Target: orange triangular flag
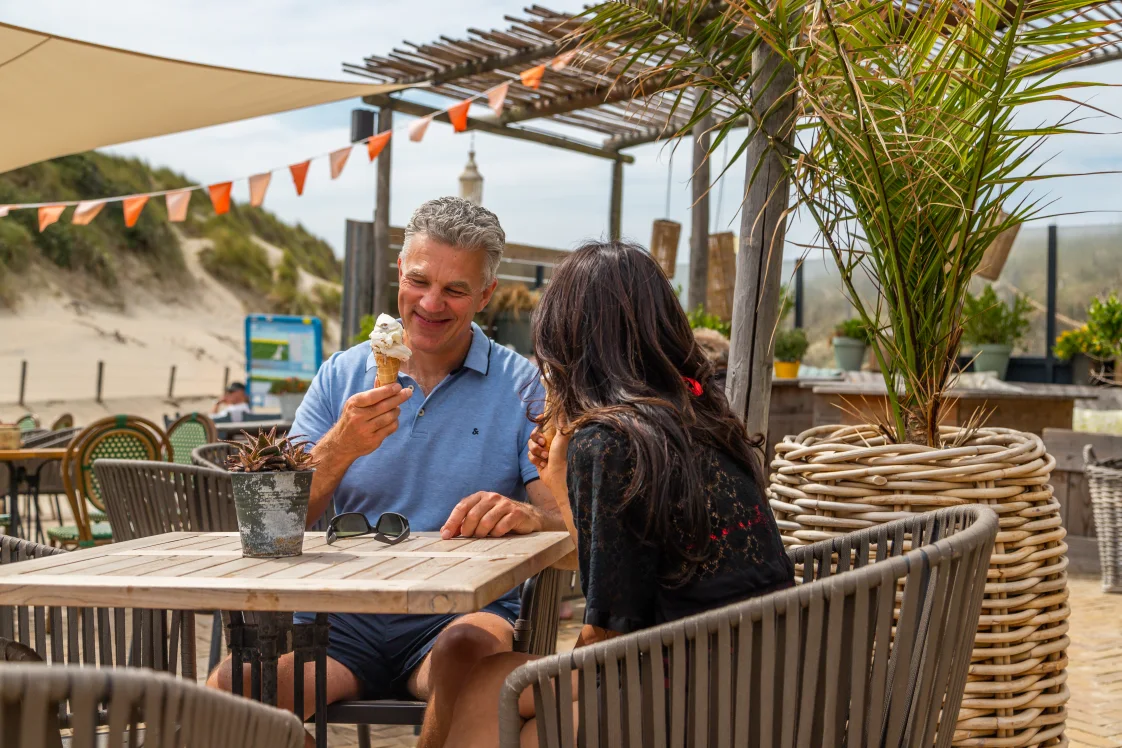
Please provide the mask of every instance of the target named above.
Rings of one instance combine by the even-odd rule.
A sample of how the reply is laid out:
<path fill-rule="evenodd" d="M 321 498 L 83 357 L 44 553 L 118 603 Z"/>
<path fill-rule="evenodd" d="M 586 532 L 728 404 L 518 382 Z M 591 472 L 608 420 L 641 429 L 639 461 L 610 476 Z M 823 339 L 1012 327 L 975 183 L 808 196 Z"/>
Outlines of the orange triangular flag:
<path fill-rule="evenodd" d="M 524 71 L 520 75 L 521 82 L 526 86 L 533 89 L 539 89 L 546 67 L 545 63 Z"/>
<path fill-rule="evenodd" d="M 468 111 L 472 101 L 468 99 L 448 108 L 448 115 L 455 132 L 463 132 L 467 129 Z"/>
<path fill-rule="evenodd" d="M 431 115 L 416 120 L 408 126 L 409 139 L 414 142 L 421 142 L 424 136 L 428 126 L 433 116 Z"/>
<path fill-rule="evenodd" d="M 549 66 L 555 71 L 560 71 L 569 65 L 576 56 L 579 51 L 576 49 L 572 49 L 554 58 Z"/>
<path fill-rule="evenodd" d="M 256 175 L 249 177 L 250 205 L 254 207 L 260 207 L 263 203 L 267 189 L 271 180 L 271 171 L 265 173 Z"/>
<path fill-rule="evenodd" d="M 51 206 L 43 206 L 38 208 L 39 229 L 41 232 L 47 227 L 56 222 L 60 217 L 66 207 L 65 205 L 55 205 Z"/>
<path fill-rule="evenodd" d="M 72 223 L 76 225 L 88 225 L 101 211 L 107 202 L 100 199 L 96 201 L 85 201 L 81 202 L 77 205 L 72 218 Z"/>
<path fill-rule="evenodd" d="M 367 148 L 370 162 L 372 162 L 378 157 L 389 141 L 393 131 L 388 130 L 372 137 L 367 140 Z"/>
<path fill-rule="evenodd" d="M 487 92 L 488 103 L 491 108 L 497 116 L 501 116 L 503 111 L 504 104 L 511 83 L 507 81 Z"/>
<path fill-rule="evenodd" d="M 181 190 L 167 193 L 165 197 L 169 222 L 181 222 L 186 219 L 190 200 L 193 190 Z"/>
<path fill-rule="evenodd" d="M 335 151 L 329 154 L 330 170 L 332 179 L 337 179 L 342 172 L 353 147 L 349 146 Z"/>
<path fill-rule="evenodd" d="M 123 209 L 126 226 L 131 228 L 135 226 L 142 210 L 149 198 L 148 194 L 129 197 L 123 199 Z"/>
<path fill-rule="evenodd" d="M 294 164 L 289 167 L 296 189 L 297 195 L 302 195 L 304 188 L 306 178 L 310 164 L 310 160 L 298 164 Z"/>
<path fill-rule="evenodd" d="M 230 208 L 230 198 L 232 186 L 232 182 L 226 182 L 222 183 L 218 183 L 208 186 L 208 190 L 214 209 L 216 215 L 221 215 L 227 213 Z"/>

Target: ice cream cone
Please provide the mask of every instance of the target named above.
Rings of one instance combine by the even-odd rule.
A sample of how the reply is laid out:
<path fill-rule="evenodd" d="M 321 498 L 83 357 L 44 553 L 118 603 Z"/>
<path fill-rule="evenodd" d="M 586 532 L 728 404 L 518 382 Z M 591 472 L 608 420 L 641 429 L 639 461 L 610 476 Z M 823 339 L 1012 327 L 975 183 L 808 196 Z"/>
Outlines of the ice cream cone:
<path fill-rule="evenodd" d="M 377 376 L 375 386 L 380 387 L 385 386 L 396 382 L 401 363 L 400 359 L 394 357 L 381 354 L 375 354 L 375 359 L 377 367 Z"/>

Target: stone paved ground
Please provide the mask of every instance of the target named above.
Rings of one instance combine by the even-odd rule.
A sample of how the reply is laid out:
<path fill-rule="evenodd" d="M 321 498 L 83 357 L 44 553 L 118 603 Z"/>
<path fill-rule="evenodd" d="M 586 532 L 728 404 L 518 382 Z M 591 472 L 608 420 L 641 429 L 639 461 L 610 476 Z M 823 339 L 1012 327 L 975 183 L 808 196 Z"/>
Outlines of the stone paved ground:
<path fill-rule="evenodd" d="M 1109 595 L 1102 593 L 1098 577 L 1079 576 L 1070 579 L 1072 612 L 1069 655 L 1070 659 L 1068 684 L 1071 692 L 1067 734 L 1071 748 L 1122 748 L 1122 595 Z M 413 748 L 415 741 L 411 728 L 384 727 L 371 729 L 373 748 Z M 334 748 L 357 748 L 355 728 L 332 726 L 329 743 Z M 210 628 L 205 618 L 200 618 L 198 626 L 198 651 L 200 655 L 200 673 L 204 671 L 209 647 Z M 580 609 L 572 620 L 563 623 L 559 644 L 561 650 L 573 647 L 579 627 Z"/>

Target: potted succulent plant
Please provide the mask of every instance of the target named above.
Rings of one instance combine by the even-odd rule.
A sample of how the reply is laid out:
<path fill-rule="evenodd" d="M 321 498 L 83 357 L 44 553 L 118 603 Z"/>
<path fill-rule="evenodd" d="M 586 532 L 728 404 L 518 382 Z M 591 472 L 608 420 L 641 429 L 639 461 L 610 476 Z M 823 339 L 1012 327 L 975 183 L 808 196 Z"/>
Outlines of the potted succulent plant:
<path fill-rule="evenodd" d="M 253 436 L 243 430 L 244 441 L 228 441 L 237 451 L 227 458 L 226 466 L 231 473 L 235 506 L 244 556 L 269 558 L 301 555 L 315 460 L 304 448 L 305 443 L 277 433 L 275 428 Z"/>
<path fill-rule="evenodd" d="M 280 403 L 281 419 L 291 422 L 295 418 L 296 412 L 311 382 L 295 377 L 290 377 L 273 381 L 270 387 L 270 394 L 277 396 Z"/>
<path fill-rule="evenodd" d="M 801 360 L 810 346 L 804 328 L 794 328 L 779 331 L 776 335 L 774 343 L 774 361 L 775 377 L 780 378 L 797 378 L 801 364 Z"/>
<path fill-rule="evenodd" d="M 1032 308 L 1027 298 L 1016 294 L 1010 304 L 999 298 L 991 285 L 987 285 L 981 294 L 976 296 L 967 292 L 964 299 L 963 314 L 963 342 L 975 350 L 974 370 L 978 372 L 995 372 L 999 379 L 1005 380 L 1010 357 L 1014 348 L 1028 331 L 1030 326 L 1028 315 Z"/>
<path fill-rule="evenodd" d="M 869 335 L 868 328 L 860 318 L 850 318 L 837 325 L 832 342 L 837 367 L 843 371 L 860 371 L 865 357 L 865 352 L 869 342 Z"/>

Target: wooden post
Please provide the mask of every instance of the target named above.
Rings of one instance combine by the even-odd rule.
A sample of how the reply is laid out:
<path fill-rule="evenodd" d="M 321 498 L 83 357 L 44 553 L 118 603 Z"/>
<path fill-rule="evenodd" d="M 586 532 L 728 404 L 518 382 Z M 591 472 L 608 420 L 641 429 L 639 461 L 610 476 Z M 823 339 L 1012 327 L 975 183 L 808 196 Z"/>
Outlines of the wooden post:
<path fill-rule="evenodd" d="M 230 368 L 229 366 L 226 366 L 224 370 L 224 376 L 222 390 L 223 395 L 227 390 L 229 386 Z"/>
<path fill-rule="evenodd" d="M 794 72 L 765 43 L 753 52 L 752 68 L 759 73 L 752 85 L 753 100 L 758 113 L 771 112 L 762 128 L 751 133 L 746 158 L 747 192 L 742 217 L 736 279 L 727 391 L 733 411 L 743 419 L 749 433 L 766 435 L 771 393 L 773 341 L 780 307 L 779 295 L 789 187 L 781 157 L 768 142 L 773 138 L 780 143 L 789 142 L 793 131 L 794 95 L 790 93 Z M 784 102 L 776 102 L 787 93 Z"/>
<path fill-rule="evenodd" d="M 372 291 L 369 297 L 369 308 L 359 309 L 359 316 L 370 314 L 376 316 L 381 313 L 396 310 L 396 299 L 390 300 L 390 264 L 392 253 L 390 245 L 390 213 L 391 161 L 393 142 L 392 138 L 386 144 L 377 159 L 376 194 L 373 228 L 373 242 L 372 265 L 369 269 Z M 378 112 L 378 133 L 393 129 L 393 108 L 384 105 Z"/>
<path fill-rule="evenodd" d="M 169 381 L 168 388 L 168 393 L 167 400 L 174 400 L 174 389 L 176 374 L 176 366 L 172 364 L 170 371 Z"/>
<path fill-rule="evenodd" d="M 712 127 L 712 119 L 708 115 L 694 126 L 693 169 L 691 180 L 692 194 L 688 303 L 688 312 L 701 307 L 706 310 L 709 260 L 709 205 L 710 175 L 708 153 L 710 139 L 708 130 Z"/>
<path fill-rule="evenodd" d="M 21 360 L 21 369 L 19 391 L 19 397 L 18 404 L 22 406 L 25 404 L 26 381 L 28 364 L 26 360 Z"/>
<path fill-rule="evenodd" d="M 95 402 L 101 403 L 102 401 L 103 383 L 104 367 L 104 362 L 99 360 L 97 367 L 96 392 Z"/>
<path fill-rule="evenodd" d="M 623 187 L 623 160 L 619 158 L 613 161 L 610 201 L 609 228 L 609 239 L 614 240 L 620 240 L 621 234 L 622 193 Z"/>

